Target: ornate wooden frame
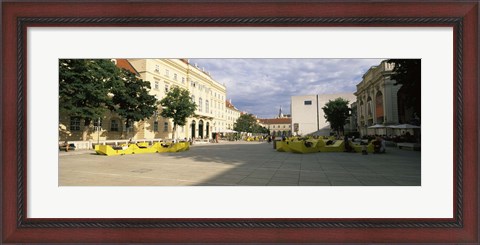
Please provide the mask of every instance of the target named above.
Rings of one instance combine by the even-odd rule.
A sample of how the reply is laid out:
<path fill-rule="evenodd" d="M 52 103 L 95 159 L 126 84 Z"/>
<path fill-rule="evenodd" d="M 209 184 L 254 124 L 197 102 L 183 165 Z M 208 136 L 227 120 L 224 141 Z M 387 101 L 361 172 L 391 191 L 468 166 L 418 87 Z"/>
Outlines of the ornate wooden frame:
<path fill-rule="evenodd" d="M 134 2 L 71 3 L 65 2 L 49 3 L 3 2 L 2 90 L 1 113 L 2 139 L 1 147 L 2 169 L 2 241 L 11 243 L 96 242 L 314 242 L 446 242 L 478 242 L 478 131 L 468 129 L 478 129 L 478 15 L 479 5 L 477 1 L 455 3 L 430 1 L 421 3 L 400 2 L 371 4 L 366 2 L 346 3 L 292 3 L 288 2 L 274 3 L 147 3 Z M 26 216 L 27 191 L 26 160 L 26 105 L 26 29 L 31 26 L 255 26 L 449 26 L 454 28 L 454 67 L 454 143 L 454 219 L 449 219 L 31 219 Z M 13 141 L 17 144 L 4 144 Z"/>

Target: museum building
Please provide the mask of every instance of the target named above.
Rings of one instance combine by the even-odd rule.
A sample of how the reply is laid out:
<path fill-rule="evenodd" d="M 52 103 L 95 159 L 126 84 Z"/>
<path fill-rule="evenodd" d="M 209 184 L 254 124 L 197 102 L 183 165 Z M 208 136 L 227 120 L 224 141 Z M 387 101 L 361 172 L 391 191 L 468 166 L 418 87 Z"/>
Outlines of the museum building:
<path fill-rule="evenodd" d="M 356 104 L 358 130 L 362 136 L 371 133 L 368 129 L 368 127 L 378 124 L 389 125 L 394 125 L 399 123 L 399 115 L 397 95 L 401 85 L 395 85 L 396 81 L 391 79 L 393 72 L 394 64 L 384 60 L 377 66 L 373 66 L 364 74 L 360 83 L 356 85 L 357 89 L 355 93 L 357 103 Z"/>
<path fill-rule="evenodd" d="M 173 120 L 160 117 L 161 106 L 151 118 L 129 125 L 125 125 L 125 121 L 117 115 L 111 113 L 107 113 L 91 125 L 86 138 L 91 141 L 99 141 L 125 139 L 171 139 L 175 138 L 182 139 L 210 139 L 213 132 L 226 130 L 228 121 L 226 105 L 226 86 L 214 80 L 209 72 L 195 64 L 191 64 L 188 59 L 111 59 L 118 67 L 129 70 L 145 81 L 149 81 L 151 86 L 150 94 L 155 96 L 159 102 L 168 92 L 170 88 L 177 86 L 186 89 L 190 92 L 191 98 L 197 105 L 195 116 L 188 118 L 186 126 L 177 126 L 176 135 L 172 135 L 173 131 Z M 83 123 L 81 119 L 68 117 L 60 114 L 59 131 L 59 141 L 82 141 Z"/>

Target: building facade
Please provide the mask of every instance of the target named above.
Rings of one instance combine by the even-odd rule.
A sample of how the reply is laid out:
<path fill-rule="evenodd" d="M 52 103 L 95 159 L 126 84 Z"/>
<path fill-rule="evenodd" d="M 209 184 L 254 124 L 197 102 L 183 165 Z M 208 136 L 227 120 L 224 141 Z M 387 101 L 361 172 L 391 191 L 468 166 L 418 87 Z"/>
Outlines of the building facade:
<path fill-rule="evenodd" d="M 171 87 L 180 87 L 186 89 L 190 92 L 192 101 L 198 105 L 194 117 L 188 118 L 185 126 L 177 126 L 175 135 L 173 135 L 173 120 L 160 117 L 161 107 L 151 118 L 138 122 L 133 125 L 126 125 L 123 119 L 108 112 L 102 119 L 95 121 L 89 132 L 87 139 L 92 140 L 139 139 L 165 139 L 182 138 L 193 139 L 197 138 L 206 139 L 211 138 L 213 132 L 227 129 L 227 122 L 225 101 L 226 97 L 226 86 L 214 80 L 210 74 L 196 64 L 192 64 L 186 59 L 112 59 L 119 67 L 130 70 L 143 80 L 150 82 L 151 88 L 149 93 L 155 96 L 158 101 L 165 97 Z M 60 116 L 60 140 L 81 140 L 78 134 L 82 129 L 83 121 Z M 66 133 L 62 134 L 62 127 Z"/>
<path fill-rule="evenodd" d="M 323 129 L 329 127 L 329 123 L 325 120 L 325 115 L 322 108 L 329 100 L 333 100 L 337 98 L 341 98 L 345 99 L 349 101 L 349 107 L 354 102 L 356 98 L 353 94 L 347 93 L 343 93 L 339 94 L 327 94 L 313 95 L 291 96 L 291 107 L 292 123 L 293 135 L 305 135 L 310 134 Z M 352 129 L 346 128 L 347 131 Z"/>
<path fill-rule="evenodd" d="M 194 138 L 208 139 L 212 137 L 212 132 L 226 128 L 225 109 L 226 87 L 213 79 L 210 74 L 196 64 L 191 64 L 187 59 L 129 59 L 129 61 L 138 72 L 141 78 L 151 83 L 151 94 L 160 100 L 166 95 L 171 87 L 176 86 L 186 89 L 190 92 L 192 101 L 197 104 L 197 109 L 194 117 L 188 118 L 186 126 L 177 126 L 176 135 L 172 135 L 173 131 L 173 120 L 160 117 L 160 107 L 158 114 L 152 118 L 139 123 L 137 138 L 179 138 L 196 139 Z"/>
<path fill-rule="evenodd" d="M 232 103 L 231 100 L 226 100 L 225 103 L 225 111 L 226 123 L 226 127 L 225 129 L 229 130 L 233 130 L 236 122 L 239 117 L 240 117 L 241 113 L 241 111 L 236 108 Z"/>
<path fill-rule="evenodd" d="M 281 136 L 283 135 L 287 136 L 291 136 L 292 134 L 291 128 L 292 124 L 292 119 L 289 117 L 281 117 L 283 118 L 263 119 L 259 119 L 259 121 L 260 125 L 268 129 L 269 131 L 270 135 Z"/>
<path fill-rule="evenodd" d="M 357 119 L 358 130 L 362 136 L 370 133 L 367 128 L 376 124 L 390 125 L 399 124 L 399 116 L 397 94 L 402 85 L 395 85 L 395 80 L 390 79 L 394 65 L 383 60 L 378 66 L 373 66 L 363 75 L 362 80 L 357 86 L 357 91 L 354 93 L 357 101 Z"/>
<path fill-rule="evenodd" d="M 280 107 L 279 112 L 276 118 L 266 119 L 258 119 L 259 125 L 268 129 L 270 135 L 280 136 L 284 135 L 287 136 L 291 136 L 292 134 L 292 120 L 289 114 L 283 114 L 282 107 Z"/>

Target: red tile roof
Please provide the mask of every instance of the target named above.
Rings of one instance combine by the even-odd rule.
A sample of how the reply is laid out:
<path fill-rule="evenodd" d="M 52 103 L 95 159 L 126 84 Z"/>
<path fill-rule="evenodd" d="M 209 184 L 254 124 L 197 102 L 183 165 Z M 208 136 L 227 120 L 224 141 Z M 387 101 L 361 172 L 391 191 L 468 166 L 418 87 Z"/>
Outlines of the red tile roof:
<path fill-rule="evenodd" d="M 230 104 L 232 103 L 228 100 L 226 100 L 226 107 L 231 108 L 236 108 L 232 105 L 234 104 Z"/>
<path fill-rule="evenodd" d="M 276 118 L 272 119 L 259 119 L 261 123 L 266 124 L 291 124 L 291 118 Z"/>
<path fill-rule="evenodd" d="M 137 75 L 139 75 L 138 71 L 135 69 L 127 59 L 116 59 L 117 64 L 116 62 L 117 67 L 122 68 L 128 70 L 133 73 Z"/>

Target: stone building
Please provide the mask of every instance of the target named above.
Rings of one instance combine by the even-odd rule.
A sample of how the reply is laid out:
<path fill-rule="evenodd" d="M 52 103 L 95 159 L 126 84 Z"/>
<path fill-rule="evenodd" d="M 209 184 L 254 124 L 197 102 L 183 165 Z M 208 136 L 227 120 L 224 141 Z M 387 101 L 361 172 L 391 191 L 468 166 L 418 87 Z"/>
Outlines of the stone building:
<path fill-rule="evenodd" d="M 240 116 L 241 115 L 241 111 L 239 110 L 233 105 L 231 100 L 226 100 L 225 103 L 225 110 L 226 128 L 224 129 L 233 130 L 234 128 L 234 126 L 237 120 Z"/>
<path fill-rule="evenodd" d="M 150 94 L 161 100 L 173 86 L 180 87 L 189 90 L 192 100 L 198 105 L 194 117 L 188 118 L 185 127 L 177 126 L 176 135 L 172 135 L 173 131 L 173 120 L 160 117 L 161 107 L 151 118 L 138 122 L 133 125 L 126 125 L 123 119 L 108 112 L 103 118 L 95 120 L 87 137 L 89 141 L 104 140 L 129 139 L 148 139 L 197 138 L 208 139 L 212 137 L 212 132 L 223 130 L 227 128 L 227 122 L 225 102 L 226 98 L 226 86 L 214 80 L 210 74 L 196 64 L 192 64 L 186 59 L 111 59 L 117 66 L 134 72 L 140 78 L 151 83 Z M 82 122 L 77 119 L 73 119 L 60 115 L 59 129 L 60 133 L 60 140 L 81 140 Z"/>
<path fill-rule="evenodd" d="M 291 125 L 292 119 L 289 114 L 283 114 L 282 106 L 281 108 L 280 106 L 279 112 L 276 118 L 264 119 L 259 119 L 258 121 L 260 125 L 268 129 L 271 136 L 272 135 L 279 136 L 283 135 L 290 136 L 292 135 L 292 129 L 291 131 L 292 123 Z"/>
<path fill-rule="evenodd" d="M 391 125 L 398 124 L 399 120 L 398 99 L 397 101 L 398 92 L 402 85 L 395 85 L 395 81 L 390 78 L 394 65 L 386 62 L 387 61 L 383 61 L 377 66 L 373 66 L 363 75 L 362 80 L 357 86 L 357 91 L 354 93 L 357 101 L 357 121 L 358 129 L 361 135 L 369 134 L 368 127 L 376 124 Z"/>

